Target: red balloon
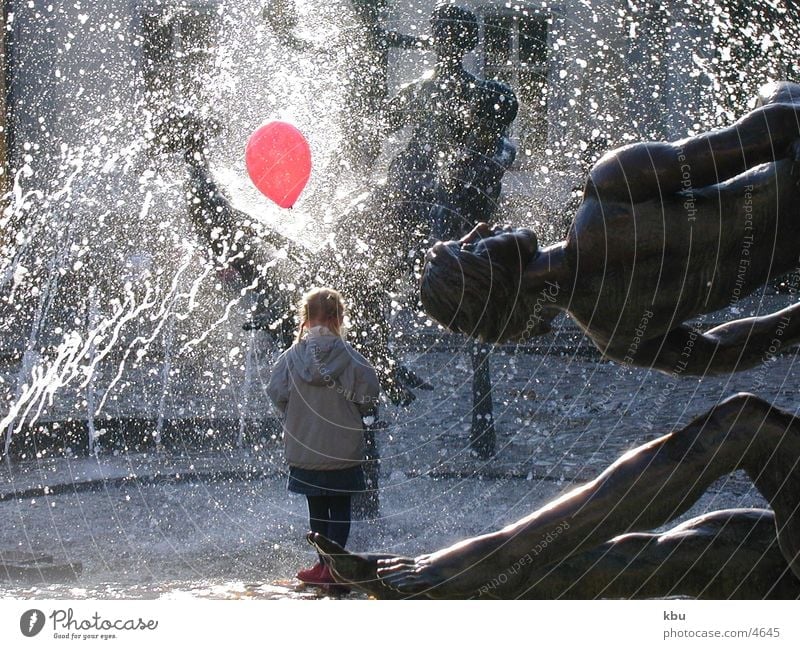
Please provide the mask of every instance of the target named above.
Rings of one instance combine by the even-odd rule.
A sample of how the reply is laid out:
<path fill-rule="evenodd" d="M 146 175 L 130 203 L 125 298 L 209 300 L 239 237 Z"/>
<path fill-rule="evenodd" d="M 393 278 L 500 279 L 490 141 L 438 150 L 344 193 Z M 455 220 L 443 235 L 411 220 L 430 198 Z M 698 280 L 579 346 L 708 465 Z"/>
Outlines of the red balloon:
<path fill-rule="evenodd" d="M 282 207 L 292 207 L 307 183 L 311 169 L 311 157 L 310 148 L 307 141 L 300 131 L 292 125 L 282 121 L 272 121 L 256 129 L 248 140 L 245 155 L 248 173 L 255 186 L 266 196 Z"/>

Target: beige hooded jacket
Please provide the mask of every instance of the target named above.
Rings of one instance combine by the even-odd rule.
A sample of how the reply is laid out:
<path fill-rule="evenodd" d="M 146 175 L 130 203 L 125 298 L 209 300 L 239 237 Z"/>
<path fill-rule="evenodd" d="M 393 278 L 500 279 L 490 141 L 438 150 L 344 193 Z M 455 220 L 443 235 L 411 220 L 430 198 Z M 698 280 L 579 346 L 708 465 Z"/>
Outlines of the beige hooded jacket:
<path fill-rule="evenodd" d="M 363 462 L 364 442 L 362 415 L 374 410 L 379 393 L 379 384 L 376 372 L 366 359 L 347 342 L 324 327 L 313 327 L 306 337 L 283 353 L 273 367 L 267 390 L 269 396 L 282 416 L 286 459 L 289 465 L 305 469 L 326 470 L 343 469 Z"/>

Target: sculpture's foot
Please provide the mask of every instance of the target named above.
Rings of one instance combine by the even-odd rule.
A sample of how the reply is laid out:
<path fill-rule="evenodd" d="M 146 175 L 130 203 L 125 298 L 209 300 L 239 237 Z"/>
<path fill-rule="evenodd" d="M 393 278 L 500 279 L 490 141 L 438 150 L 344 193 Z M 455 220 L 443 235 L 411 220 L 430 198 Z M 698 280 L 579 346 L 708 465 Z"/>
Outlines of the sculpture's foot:
<path fill-rule="evenodd" d="M 404 407 L 409 405 L 418 398 L 412 391 L 399 384 L 400 383 L 396 381 L 389 386 L 384 387 L 385 392 L 392 404 L 402 406 Z"/>
<path fill-rule="evenodd" d="M 376 555 L 351 553 L 322 535 L 314 532 L 309 532 L 307 536 L 308 541 L 312 544 L 328 566 L 336 581 L 381 599 L 399 599 L 398 591 L 389 588 L 377 578 L 377 564 L 383 559 L 392 558 L 392 555 Z"/>
<path fill-rule="evenodd" d="M 434 390 L 434 386 L 423 379 L 406 367 L 401 365 L 397 369 L 396 375 L 399 381 L 409 388 L 413 388 L 431 391 Z"/>

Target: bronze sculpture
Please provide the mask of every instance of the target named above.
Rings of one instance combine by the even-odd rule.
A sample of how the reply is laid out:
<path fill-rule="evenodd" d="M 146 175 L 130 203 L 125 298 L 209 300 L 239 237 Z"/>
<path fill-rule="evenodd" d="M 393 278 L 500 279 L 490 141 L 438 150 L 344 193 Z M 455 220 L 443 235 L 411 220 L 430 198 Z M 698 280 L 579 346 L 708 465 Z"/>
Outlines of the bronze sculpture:
<path fill-rule="evenodd" d="M 734 321 L 701 333 L 687 324 L 687 320 L 726 307 L 799 264 L 796 241 L 800 232 L 800 166 L 800 86 L 785 82 L 766 85 L 759 94 L 760 106 L 729 127 L 670 143 L 643 143 L 626 146 L 606 154 L 591 168 L 581 203 L 566 240 L 541 250 L 531 230 L 493 230 L 483 224 L 459 242 L 438 243 L 429 251 L 421 285 L 423 305 L 431 315 L 447 327 L 492 341 L 533 336 L 549 331 L 553 317 L 565 310 L 607 358 L 635 365 L 651 367 L 677 375 L 727 372 L 750 367 L 788 348 L 800 335 L 799 304 L 773 314 Z"/>
<path fill-rule="evenodd" d="M 374 256 L 369 265 L 373 277 L 379 277 L 383 286 L 402 285 L 411 272 L 419 272 L 422 251 L 434 236 L 459 236 L 478 221 L 491 218 L 496 208 L 503 174 L 513 161 L 515 150 L 505 132 L 517 114 L 517 100 L 512 90 L 500 82 L 481 80 L 466 69 L 463 57 L 478 44 L 478 19 L 472 11 L 441 1 L 430 16 L 432 38 L 428 42 L 437 57 L 434 69 L 424 77 L 403 87 L 384 107 L 382 123 L 389 132 L 408 126 L 413 130 L 406 146 L 392 161 L 385 184 L 374 189 L 368 199 L 345 217 L 351 227 L 342 230 L 338 248 L 355 251 L 366 243 L 370 248 L 395 252 Z M 473 394 L 471 448 L 479 457 L 493 456 L 495 442 L 491 388 L 487 348 L 474 347 L 472 355 L 473 373 Z M 359 273 L 362 260 L 355 256 L 352 273 Z"/>
<path fill-rule="evenodd" d="M 556 313 L 567 310 L 607 357 L 678 374 L 733 371 L 754 365 L 798 339 L 798 304 L 769 315 L 737 320 L 701 333 L 683 324 L 689 318 L 721 308 L 798 265 L 795 240 L 800 230 L 798 172 L 794 167 L 800 156 L 800 85 L 779 82 L 762 88 L 759 106 L 731 127 L 668 144 L 650 143 L 631 145 L 607 154 L 590 171 L 582 203 L 566 241 L 539 251 L 535 235 L 529 230 L 493 230 L 483 223 L 459 242 L 439 243 L 429 252 L 422 282 L 423 301 L 430 314 L 451 328 L 491 340 L 544 334 Z M 317 534 L 308 539 L 326 554 L 336 577 L 378 597 L 442 597 L 663 596 L 676 594 L 718 597 L 800 596 L 800 422 L 752 394 L 739 394 L 718 405 L 686 426 L 626 453 L 596 478 L 499 531 L 468 539 L 443 550 L 413 558 L 345 553 Z M 687 510 L 716 478 L 742 468 L 775 511 L 741 510 L 713 513 L 661 535 L 637 533 L 666 524 Z M 759 582 L 754 559 L 771 565 L 767 579 Z"/>
<path fill-rule="evenodd" d="M 378 597 L 483 598 L 558 597 L 616 597 L 685 595 L 716 598 L 800 597 L 800 420 L 752 395 L 741 393 L 722 402 L 684 428 L 647 443 L 623 455 L 595 479 L 576 488 L 499 531 L 468 539 L 436 552 L 414 558 L 348 553 L 318 534 L 309 534 L 309 540 L 324 554 L 336 579 Z M 699 517 L 661 535 L 636 533 L 664 525 L 689 509 L 715 479 L 742 468 L 774 510 L 728 510 Z"/>
<path fill-rule="evenodd" d="M 375 188 L 360 209 L 346 216 L 358 226 L 347 231 L 357 233 L 358 238 L 377 246 L 405 247 L 410 251 L 429 244 L 434 209 L 441 203 L 451 204 L 471 173 L 480 176 L 476 184 L 478 188 L 491 184 L 479 155 L 488 147 L 491 155 L 504 134 L 503 129 L 516 117 L 516 99 L 512 90 L 503 84 L 481 80 L 466 69 L 463 57 L 478 44 L 478 20 L 472 12 L 443 1 L 437 5 L 430 19 L 432 36 L 428 43 L 436 56 L 434 68 L 421 78 L 404 86 L 385 105 L 380 115 L 380 127 L 385 134 L 409 126 L 411 134 L 405 146 L 391 161 L 385 183 Z M 496 203 L 488 202 L 481 214 L 484 221 L 491 216 Z M 382 269 L 395 276 L 399 269 L 392 259 L 390 268 Z M 480 138 L 490 141 L 477 151 L 476 140 Z M 496 103 L 502 104 L 503 111 L 488 108 Z"/>

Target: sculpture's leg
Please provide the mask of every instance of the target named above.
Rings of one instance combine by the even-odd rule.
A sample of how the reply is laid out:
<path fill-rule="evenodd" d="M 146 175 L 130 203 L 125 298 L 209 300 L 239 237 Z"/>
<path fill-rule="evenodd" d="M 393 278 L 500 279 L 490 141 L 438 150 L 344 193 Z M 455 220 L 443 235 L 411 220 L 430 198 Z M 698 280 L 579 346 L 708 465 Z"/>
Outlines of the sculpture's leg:
<path fill-rule="evenodd" d="M 390 327 L 385 315 L 386 297 L 382 288 L 368 284 L 366 280 L 354 273 L 350 275 L 343 273 L 339 281 L 343 294 L 356 306 L 353 315 L 354 325 L 353 337 L 356 345 L 375 368 L 383 390 L 387 396 L 393 403 L 406 406 L 417 398 L 415 394 L 404 386 L 398 374 L 400 365 L 396 357 L 389 347 Z"/>
<path fill-rule="evenodd" d="M 420 387 L 427 389 L 428 385 L 402 367 L 390 348 L 390 325 L 387 315 L 389 311 L 389 293 L 399 291 L 408 277 L 408 257 L 405 251 L 408 237 L 402 232 L 395 217 L 388 190 L 384 187 L 375 190 L 361 202 L 353 206 L 341 220 L 343 227 L 339 227 L 332 242 L 328 260 L 336 262 L 327 269 L 322 269 L 323 280 L 339 288 L 354 308 L 351 317 L 354 325 L 351 336 L 359 349 L 375 367 L 384 392 L 393 403 L 406 406 L 417 397 L 409 388 Z"/>
<path fill-rule="evenodd" d="M 456 186 L 438 187 L 434 205 L 429 214 L 432 235 L 435 240 L 448 240 L 462 238 L 478 220 L 488 220 L 494 210 L 487 210 L 479 216 L 481 192 L 469 189 L 456 183 Z M 471 350 L 471 357 L 473 373 L 472 388 L 472 419 L 470 437 L 470 449 L 480 458 L 487 459 L 495 454 L 495 435 L 489 355 L 491 347 L 475 342 Z"/>
<path fill-rule="evenodd" d="M 353 516 L 355 520 L 371 520 L 377 518 L 380 513 L 379 485 L 380 469 L 380 454 L 377 444 L 376 431 L 382 427 L 380 422 L 375 422 L 365 428 L 364 432 L 365 442 L 364 463 L 363 467 L 367 491 L 356 493 L 353 499 Z"/>
<path fill-rule="evenodd" d="M 527 583 L 516 597 L 542 599 L 573 598 L 658 598 L 678 596 L 712 599 L 732 599 L 797 598 L 800 594 L 800 579 L 793 575 L 778 545 L 773 511 L 757 509 L 738 509 L 714 512 L 694 518 L 666 532 L 659 534 L 634 533 L 622 535 L 592 549 L 530 573 Z M 483 590 L 482 596 L 492 598 L 494 591 L 490 582 Z"/>
<path fill-rule="evenodd" d="M 800 135 L 800 104 L 772 104 L 753 110 L 729 127 L 711 131 L 671 143 L 649 142 L 629 145 L 608 153 L 599 160 L 590 171 L 586 194 L 602 201 L 642 202 L 681 191 L 685 182 L 684 175 L 688 173 L 693 187 L 703 187 L 720 183 L 762 163 L 783 159 L 796 159 L 797 153 L 791 146 Z"/>
<path fill-rule="evenodd" d="M 199 237 L 219 263 L 224 263 L 235 270 L 245 285 L 251 287 L 256 299 L 255 309 L 251 320 L 244 325 L 244 329 L 268 329 L 277 338 L 289 345 L 295 327 L 292 317 L 297 295 L 280 287 L 286 277 L 296 278 L 295 283 L 301 286 L 304 282 L 303 277 L 314 273 L 313 257 L 303 246 L 272 230 L 265 228 L 257 230 L 250 225 L 251 219 L 245 214 L 234 208 L 229 199 L 213 178 L 202 150 L 205 134 L 198 125 L 196 142 L 187 147 L 184 156 L 188 165 L 187 202 L 191 222 Z"/>
<path fill-rule="evenodd" d="M 479 457 L 484 459 L 492 457 L 495 452 L 495 433 L 493 413 L 492 391 L 489 359 L 490 351 L 487 346 L 476 343 L 472 348 L 471 354 L 473 371 L 472 394 L 473 403 L 470 442 L 471 449 Z"/>
<path fill-rule="evenodd" d="M 686 511 L 715 479 L 743 467 L 775 509 L 781 550 L 795 573 L 800 574 L 797 556 L 800 534 L 797 505 L 800 500 L 800 425 L 794 418 L 752 395 L 741 394 L 728 399 L 677 432 L 671 433 L 624 454 L 597 478 L 500 531 L 469 539 L 437 552 L 411 560 L 395 559 L 382 563 L 377 573 L 385 584 L 407 594 L 426 594 L 432 597 L 472 597 L 511 566 L 529 557 L 534 548 L 544 545 L 530 563 L 536 567 L 553 564 L 579 552 L 590 550 L 608 539 L 630 531 L 658 528 Z M 498 595 L 512 598 L 524 588 L 524 571 L 506 577 Z"/>

